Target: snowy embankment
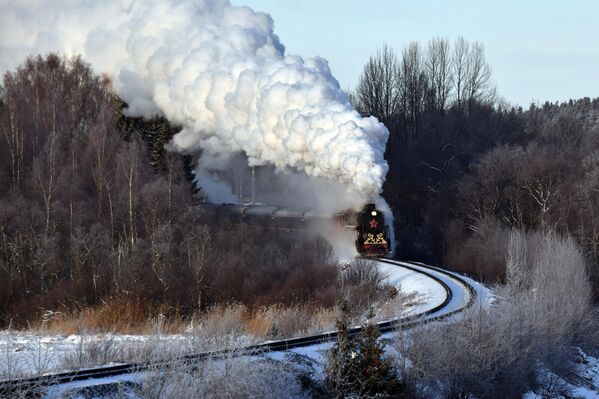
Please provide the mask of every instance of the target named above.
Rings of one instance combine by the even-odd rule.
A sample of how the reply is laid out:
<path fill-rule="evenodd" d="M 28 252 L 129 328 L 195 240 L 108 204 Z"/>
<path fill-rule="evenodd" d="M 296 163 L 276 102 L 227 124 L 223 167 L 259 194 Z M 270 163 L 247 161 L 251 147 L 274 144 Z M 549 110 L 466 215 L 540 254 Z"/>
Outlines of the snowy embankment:
<path fill-rule="evenodd" d="M 0 375 L 11 377 L 27 374 L 39 374 L 64 369 L 65 357 L 74 356 L 86 345 L 97 345 L 99 350 L 110 352 L 109 346 L 128 346 L 142 348 L 149 346 L 166 346 L 170 343 L 176 346 L 184 346 L 190 337 L 185 334 L 176 334 L 160 335 L 159 339 L 155 336 L 143 335 L 102 334 L 98 335 L 46 335 L 43 331 L 27 332 L 3 331 L 0 335 Z M 441 304 L 445 299 L 446 293 L 444 287 L 436 281 L 425 275 L 403 267 L 377 262 L 377 265 L 386 277 L 388 283 L 398 288 L 402 293 L 415 294 L 416 301 L 406 304 L 399 317 L 423 313 Z M 458 295 L 454 295 L 456 305 L 465 300 Z M 319 345 L 303 349 L 309 351 L 320 349 Z M 449 279 L 438 273 L 444 281 Z"/>
<path fill-rule="evenodd" d="M 593 399 L 599 398 L 599 356 L 595 357 L 580 351 L 578 356 L 577 363 L 568 381 L 561 377 L 545 369 L 539 371 L 542 380 L 545 380 L 548 388 L 555 389 L 560 393 L 556 395 L 555 392 L 549 392 L 549 389 L 538 391 L 540 392 L 530 391 L 524 395 L 522 399 L 541 399 L 546 397 L 561 398 L 565 399 L 570 398 Z"/>
<path fill-rule="evenodd" d="M 87 340 L 96 341 L 108 340 L 140 346 L 153 346 L 152 339 L 167 351 L 169 346 L 184 346 L 187 338 L 186 334 L 172 335 L 162 335 L 156 342 L 156 337 L 127 335 L 81 336 L 77 335 L 65 336 L 46 336 L 32 333 L 18 334 L 5 332 L 0 335 L 0 365 L 3 369 L 12 368 L 22 372 L 35 373 L 45 372 L 59 368 L 66 356 L 73 356 Z M 433 275 L 449 287 L 452 293 L 451 301 L 435 312 L 423 317 L 430 318 L 458 310 L 468 303 L 470 293 L 465 286 L 444 273 L 413 264 L 392 264 L 377 262 L 378 266 L 385 276 L 387 282 L 409 297 L 418 299 L 410 303 L 404 304 L 403 308 L 398 310 L 397 318 L 422 314 L 444 303 L 447 295 L 445 286 L 429 276 Z M 261 356 L 276 361 L 284 362 L 293 367 L 298 367 L 297 358 L 304 359 L 299 362 L 317 373 L 321 373 L 326 351 L 333 344 L 329 342 L 321 344 L 279 352 L 266 353 Z M 130 383 L 143 378 L 144 373 L 133 374 L 89 381 L 85 381 L 54 387 L 50 392 L 57 394 L 86 387 L 118 383 Z M 477 292 L 477 297 L 487 302 L 492 296 L 491 290 L 467 278 Z M 391 338 L 394 333 L 386 333 L 383 338 Z M 295 357 L 295 361 L 289 360 Z"/>
<path fill-rule="evenodd" d="M 407 305 L 401 314 L 397 315 L 398 318 L 422 314 L 442 304 L 445 300 L 447 294 L 444 287 L 429 275 L 435 276 L 448 286 L 452 293 L 451 301 L 441 309 L 425 317 L 429 319 L 453 312 L 462 308 L 468 303 L 470 294 L 467 288 L 446 274 L 426 267 L 422 264 L 403 263 L 406 266 L 420 270 L 423 274 L 403 266 L 401 261 L 394 264 L 377 262 L 377 267 L 386 275 L 386 281 L 405 294 L 417 293 L 419 300 L 414 306 Z M 332 347 L 333 343 L 327 342 L 321 344 L 293 349 L 287 352 L 296 354 L 313 360 L 318 364 L 323 364 L 326 351 Z M 449 272 L 449 274 L 457 276 L 466 281 L 476 291 L 476 302 L 487 307 L 493 300 L 493 292 L 484 285 L 457 273 Z M 288 353 L 271 353 L 267 355 L 272 359 L 283 360 L 287 357 Z M 383 338 L 392 339 L 394 332 L 383 334 Z M 453 317 L 459 317 L 458 313 Z"/>

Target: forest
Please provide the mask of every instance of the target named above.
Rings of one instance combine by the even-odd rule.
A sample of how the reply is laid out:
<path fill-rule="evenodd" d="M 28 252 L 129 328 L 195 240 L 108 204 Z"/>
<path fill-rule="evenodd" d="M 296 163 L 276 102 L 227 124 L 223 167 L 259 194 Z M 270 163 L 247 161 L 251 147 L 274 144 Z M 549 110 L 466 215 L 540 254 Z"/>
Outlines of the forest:
<path fill-rule="evenodd" d="M 0 97 L 0 326 L 17 328 L 34 325 L 47 314 L 81 312 L 90 307 L 104 306 L 114 313 L 97 327 L 112 330 L 117 319 L 126 318 L 142 322 L 158 314 L 185 318 L 219 304 L 239 303 L 251 308 L 267 304 L 295 305 L 312 303 L 329 307 L 335 304 L 338 288 L 337 269 L 330 246 L 322 240 L 283 241 L 271 230 L 246 232 L 238 226 L 211 221 L 193 207 L 193 188 L 187 176 L 186 159 L 164 149 L 175 130 L 160 116 L 147 121 L 122 115 L 124 105 L 114 93 L 107 78 L 95 74 L 83 60 L 65 58 L 52 54 L 28 59 L 19 69 L 4 76 Z"/>
<path fill-rule="evenodd" d="M 373 320 L 372 303 L 407 300 L 391 290 L 375 267 L 359 260 L 342 273 L 331 246 L 319 237 L 288 240 L 269 230 L 251 229 L 204 214 L 196 207 L 191 172 L 194 160 L 169 150 L 168 142 L 179 129 L 160 115 L 145 119 L 127 116 L 126 105 L 114 92 L 109 77 L 96 74 L 84 60 L 53 54 L 31 57 L 16 70 L 4 74 L 0 88 L 0 328 L 34 329 L 40 326 L 64 333 L 106 332 L 151 333 L 153 325 L 178 325 L 177 333 L 200 320 L 202 333 L 222 337 L 232 333 L 270 339 L 332 330 L 335 321 L 341 337 L 326 357 L 324 384 L 298 378 L 267 362 L 250 365 L 229 359 L 238 382 L 231 385 L 231 376 L 195 375 L 196 368 L 169 376 L 185 398 L 192 390 L 221 389 L 278 393 L 283 396 L 312 384 L 326 397 L 362 394 L 413 397 L 489 397 L 518 396 L 531 390 L 553 393 L 560 390 L 543 380 L 548 375 L 571 375 L 576 360 L 598 348 L 596 306 L 599 290 L 599 99 L 584 98 L 563 103 L 532 104 L 526 108 L 507 103 L 497 92 L 482 44 L 436 38 L 425 44 L 412 42 L 399 53 L 386 45 L 366 62 L 357 88 L 348 97 L 362 116 L 374 115 L 388 127 L 390 136 L 386 151 L 389 170 L 382 194 L 393 210 L 397 248 L 394 257 L 446 266 L 492 284 L 497 302 L 472 307 L 456 322 L 425 325 L 414 333 L 399 329 L 391 342 L 381 341 Z M 350 324 L 364 321 L 368 312 L 365 334 L 355 341 L 346 334 Z M 401 356 L 394 360 L 384 357 L 387 343 Z M 181 374 L 194 377 L 181 386 Z"/>
<path fill-rule="evenodd" d="M 320 240 L 284 241 L 268 230 L 249 233 L 226 223 L 215 223 L 194 209 L 189 159 L 166 149 L 176 129 L 160 116 L 147 120 L 125 116 L 125 105 L 112 91 L 109 77 L 96 75 L 82 58 L 68 59 L 53 54 L 29 58 L 23 65 L 3 77 L 0 98 L 0 324 L 25 327 L 49 310 L 75 311 L 116 301 L 151 304 L 141 314 L 142 320 L 154 305 L 161 305 L 163 313 L 187 316 L 217 304 L 238 302 L 251 307 L 269 303 L 334 305 L 339 291 L 338 272 L 330 246 Z M 377 116 L 391 130 L 386 156 L 390 167 L 383 195 L 394 211 L 398 258 L 441 264 L 492 282 L 505 280 L 506 231 L 545 231 L 573 237 L 583 251 L 596 295 L 599 284 L 599 219 L 595 216 L 599 199 L 599 100 L 586 98 L 562 103 L 533 104 L 527 109 L 509 104 L 497 94 L 482 45 L 459 39 L 453 43 L 439 37 L 424 45 L 414 42 L 398 53 L 386 46 L 370 58 L 350 99 L 361 114 Z"/>
<path fill-rule="evenodd" d="M 507 244 L 505 230 L 536 231 L 552 231 L 564 236 L 572 236 L 584 251 L 596 295 L 599 288 L 599 220 L 596 216 L 598 202 L 599 99 L 584 98 L 561 103 L 530 104 L 528 108 L 511 104 L 500 97 L 492 79 L 491 65 L 486 61 L 482 44 L 460 38 L 453 42 L 443 38 L 434 38 L 424 45 L 413 41 L 399 53 L 386 46 L 370 58 L 364 68 L 357 88 L 350 98 L 362 115 L 374 115 L 385 123 L 391 132 L 386 154 L 390 166 L 383 194 L 394 211 L 396 236 L 398 240 L 397 257 L 447 265 L 491 282 L 504 280 L 506 271 L 501 259 Z"/>

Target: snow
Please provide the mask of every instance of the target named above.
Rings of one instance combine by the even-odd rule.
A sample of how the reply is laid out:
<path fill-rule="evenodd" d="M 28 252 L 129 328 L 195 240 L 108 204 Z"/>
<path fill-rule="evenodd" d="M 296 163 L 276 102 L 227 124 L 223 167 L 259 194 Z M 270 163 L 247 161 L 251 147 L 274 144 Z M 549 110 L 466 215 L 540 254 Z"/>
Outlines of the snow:
<path fill-rule="evenodd" d="M 420 301 L 409 309 L 405 315 L 409 315 L 423 313 L 445 302 L 446 294 L 444 287 L 436 281 L 424 274 L 396 265 L 381 262 L 377 262 L 377 266 L 382 273 L 386 276 L 386 282 L 394 286 L 401 292 L 406 294 L 417 293 Z"/>
<path fill-rule="evenodd" d="M 23 375 L 40 374 L 59 371 L 66 371 L 63 363 L 66 355 L 72 354 L 90 344 L 102 342 L 116 349 L 117 347 L 144 348 L 151 340 L 156 340 L 156 336 L 142 335 L 106 334 L 84 335 L 45 335 L 43 330 L 35 332 L 26 332 L 4 331 L 0 332 L 0 378 L 5 376 L 12 377 Z M 160 337 L 160 344 L 168 342 L 173 344 L 185 342 L 187 336 L 180 334 L 171 334 Z"/>
<path fill-rule="evenodd" d="M 441 269 L 446 273 L 460 278 L 475 289 L 476 294 L 477 304 L 479 302 L 487 306 L 493 303 L 495 296 L 493 292 L 490 288 L 483 284 L 465 275 L 445 269 Z M 409 263 L 413 266 L 417 265 L 428 266 L 420 262 Z M 442 277 L 446 283 L 446 277 Z"/>
<path fill-rule="evenodd" d="M 540 373 L 542 373 L 544 378 L 553 382 L 552 385 L 556 387 L 556 392 L 543 392 L 530 391 L 523 396 L 523 399 L 538 399 L 550 396 L 553 398 L 569 398 L 594 399 L 599 398 L 599 357 L 593 356 L 579 349 L 579 360 L 575 366 L 573 371 L 576 381 L 567 381 L 561 377 L 545 369 L 541 368 Z"/>
<path fill-rule="evenodd" d="M 102 334 L 94 335 L 48 335 L 43 330 L 36 332 L 26 332 L 4 331 L 0 332 L 0 376 L 12 377 L 25 374 L 38 374 L 64 370 L 63 359 L 67 355 L 81 349 L 84 344 L 91 342 L 110 342 L 116 346 L 142 347 L 152 340 L 156 340 L 156 336 L 146 335 Z M 377 265 L 385 275 L 388 282 L 407 294 L 415 293 L 419 300 L 407 307 L 401 317 L 425 312 L 443 303 L 446 295 L 444 287 L 436 281 L 421 273 L 397 265 L 393 265 L 377 261 Z M 410 267 L 415 267 L 438 277 L 451 287 L 454 292 L 454 297 L 448 309 L 434 314 L 435 315 L 457 309 L 467 300 L 467 293 L 462 286 L 442 273 L 428 270 L 421 266 L 409 264 Z M 321 360 L 320 351 L 328 348 L 330 344 L 323 344 L 293 350 L 296 353 Z M 160 335 L 159 339 L 161 344 L 178 346 L 186 341 L 189 337 L 185 334 Z"/>
<path fill-rule="evenodd" d="M 38 374 L 61 370 L 65 367 L 63 361 L 64 357 L 79 350 L 88 342 L 97 343 L 112 341 L 117 345 L 136 346 L 143 349 L 158 343 L 167 355 L 170 349 L 176 348 L 181 355 L 189 345 L 190 334 L 146 335 L 128 335 L 114 334 L 92 335 L 46 335 L 43 331 L 31 332 L 0 331 L 0 378 L 16 378 L 24 374 Z M 477 303 L 489 307 L 495 299 L 493 291 L 484 285 L 458 273 L 427 267 L 423 264 L 400 262 L 387 263 L 376 262 L 377 266 L 385 276 L 386 282 L 394 286 L 409 298 L 417 298 L 405 307 L 399 318 L 425 313 L 443 303 L 446 297 L 444 286 L 428 275 L 433 275 L 445 283 L 452 292 L 452 299 L 445 307 L 426 316 L 428 320 L 460 309 L 469 302 L 471 293 L 464 284 L 451 276 L 459 277 L 474 289 Z M 537 391 L 531 390 L 524 395 L 523 399 L 536 399 L 549 396 L 557 398 L 599 398 L 599 357 L 580 350 L 572 374 L 565 379 L 540 365 L 538 369 L 539 381 L 548 381 Z M 68 397 L 101 397 L 112 392 L 129 392 L 148 375 L 144 372 L 123 375 L 93 380 L 81 381 L 49 387 L 45 398 Z M 268 352 L 248 356 L 253 359 L 269 359 L 297 369 L 307 367 L 316 379 L 324 378 L 324 367 L 327 351 L 333 346 L 331 341 L 281 352 Z M 238 341 L 234 346 L 239 347 L 249 345 L 248 337 L 237 337 Z M 382 338 L 392 340 L 395 332 L 384 333 Z M 462 316 L 458 313 L 446 320 L 454 320 Z M 388 346 L 389 355 L 393 350 L 392 346 Z M 408 266 L 418 271 L 413 270 L 401 266 Z"/>
<path fill-rule="evenodd" d="M 72 382 L 65 384 L 52 386 L 48 389 L 43 397 L 45 399 L 55 399 L 68 397 L 73 399 L 83 397 L 89 398 L 91 396 L 85 395 L 77 395 L 76 392 L 81 390 L 84 388 L 102 388 L 112 386 L 117 386 L 117 384 L 131 383 L 136 384 L 143 380 L 144 373 L 133 373 L 111 377 L 101 378 L 97 379 Z M 118 396 L 98 395 L 99 396 L 93 395 L 92 397 L 116 397 Z"/>
<path fill-rule="evenodd" d="M 387 282 L 393 285 L 404 293 L 417 293 L 422 300 L 414 306 L 405 311 L 402 317 L 423 313 L 443 303 L 446 297 L 445 288 L 437 281 L 425 274 L 433 275 L 449 286 L 453 293 L 452 300 L 443 308 L 427 316 L 427 319 L 443 315 L 462 308 L 469 301 L 470 293 L 466 287 L 443 272 L 432 270 L 422 264 L 417 264 L 402 262 L 395 262 L 391 264 L 383 262 L 377 262 L 377 267 L 385 274 Z M 308 357 L 322 365 L 327 350 L 333 346 L 332 341 L 315 345 L 291 349 L 286 353 L 293 353 Z M 458 276 L 474 287 L 477 294 L 477 299 L 486 304 L 491 303 L 493 296 L 492 291 L 483 285 L 471 279 L 456 273 L 449 274 Z M 286 352 L 268 353 L 269 358 L 280 360 L 285 358 Z M 382 335 L 382 339 L 392 339 L 396 333 L 390 332 Z M 426 274 L 403 267 L 403 265 L 420 270 Z"/>
<path fill-rule="evenodd" d="M 41 332 L 35 333 L 19 333 L 5 331 L 0 333 L 0 377 L 3 371 L 10 368 L 13 374 L 6 376 L 15 378 L 15 373 L 42 373 L 61 370 L 63 357 L 81 348 L 85 341 L 99 342 L 111 340 L 118 345 L 146 345 L 156 337 L 144 335 L 128 335 L 112 334 L 88 336 L 76 335 L 45 335 Z M 430 270 L 422 265 L 397 262 L 393 264 L 377 262 L 377 265 L 386 277 L 386 281 L 400 290 L 403 294 L 413 294 L 419 300 L 407 306 L 399 317 L 421 314 L 443 303 L 446 297 L 445 288 L 437 281 L 424 274 L 401 266 L 405 265 L 435 276 L 449 286 L 453 293 L 453 298 L 446 307 L 426 317 L 428 318 L 438 316 L 461 308 L 468 302 L 470 294 L 465 286 L 440 271 Z M 331 341 L 319 344 L 290 350 L 286 352 L 266 352 L 262 356 L 273 360 L 285 362 L 292 356 L 298 356 L 316 364 L 315 371 L 321 374 L 327 350 L 332 346 Z M 69 390 L 92 386 L 119 383 L 133 383 L 140 378 L 140 373 L 88 381 L 83 381 L 54 387 L 49 392 L 48 397 L 56 397 Z M 160 335 L 160 343 L 166 345 L 181 346 L 189 336 L 183 334 Z M 492 300 L 492 292 L 484 286 L 464 277 L 460 276 L 475 287 L 478 297 L 488 301 Z M 392 339 L 394 332 L 383 335 L 384 338 Z"/>

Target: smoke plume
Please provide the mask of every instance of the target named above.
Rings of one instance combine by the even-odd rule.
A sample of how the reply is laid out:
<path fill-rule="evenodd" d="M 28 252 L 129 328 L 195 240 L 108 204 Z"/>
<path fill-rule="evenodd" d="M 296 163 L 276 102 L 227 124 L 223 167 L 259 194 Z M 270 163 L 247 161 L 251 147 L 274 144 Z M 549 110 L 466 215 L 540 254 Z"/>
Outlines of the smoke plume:
<path fill-rule="evenodd" d="M 326 61 L 319 57 L 306 59 L 287 54 L 274 31 L 271 16 L 245 7 L 237 7 L 224 0 L 125 0 L 109 2 L 71 0 L 18 1 L 0 3 L 0 71 L 12 70 L 29 55 L 56 51 L 71 57 L 80 54 L 96 71 L 111 76 L 116 91 L 129 105 L 128 114 L 136 116 L 165 115 L 172 123 L 182 126 L 183 130 L 173 138 L 172 147 L 184 153 L 192 153 L 199 150 L 216 160 L 221 155 L 244 153 L 250 166 L 271 165 L 279 172 L 293 172 L 336 182 L 349 186 L 367 200 L 381 193 L 387 167 L 383 156 L 389 131 L 374 117 L 363 118 L 354 110 L 332 74 Z M 198 180 L 206 180 L 208 176 L 200 174 Z"/>

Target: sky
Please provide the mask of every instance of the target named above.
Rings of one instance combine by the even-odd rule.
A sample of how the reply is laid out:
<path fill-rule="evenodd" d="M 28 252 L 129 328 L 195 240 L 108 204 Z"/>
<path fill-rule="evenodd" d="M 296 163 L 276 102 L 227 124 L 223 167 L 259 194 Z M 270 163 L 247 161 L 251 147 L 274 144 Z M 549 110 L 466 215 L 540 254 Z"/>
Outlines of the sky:
<path fill-rule="evenodd" d="M 571 98 L 599 97 L 599 1 L 593 0 L 554 1 L 508 0 L 496 1 L 448 0 L 231 0 L 236 5 L 246 5 L 256 10 L 267 12 L 274 18 L 275 28 L 288 53 L 308 57 L 318 55 L 328 60 L 333 73 L 343 89 L 353 89 L 357 84 L 363 66 L 371 56 L 386 43 L 399 52 L 411 41 L 426 43 L 429 39 L 439 36 L 454 40 L 460 36 L 471 42 L 478 41 L 483 43 L 499 95 L 511 103 L 527 107 L 532 102 L 565 101 Z"/>

